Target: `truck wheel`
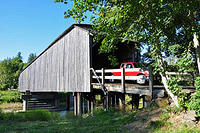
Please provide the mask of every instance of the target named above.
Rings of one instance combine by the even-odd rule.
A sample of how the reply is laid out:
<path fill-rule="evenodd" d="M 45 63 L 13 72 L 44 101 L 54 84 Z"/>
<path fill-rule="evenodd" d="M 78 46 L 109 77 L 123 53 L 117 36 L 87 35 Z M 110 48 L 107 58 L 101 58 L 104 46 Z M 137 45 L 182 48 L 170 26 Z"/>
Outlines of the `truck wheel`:
<path fill-rule="evenodd" d="M 145 84 L 146 82 L 146 77 L 143 75 L 138 75 L 137 83 L 141 85 Z"/>

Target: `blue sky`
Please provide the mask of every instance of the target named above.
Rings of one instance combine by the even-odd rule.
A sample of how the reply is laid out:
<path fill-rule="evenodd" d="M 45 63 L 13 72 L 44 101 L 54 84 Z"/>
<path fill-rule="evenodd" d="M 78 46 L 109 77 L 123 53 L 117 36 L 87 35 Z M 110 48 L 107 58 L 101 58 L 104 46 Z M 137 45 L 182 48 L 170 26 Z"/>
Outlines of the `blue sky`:
<path fill-rule="evenodd" d="M 32 53 L 40 54 L 50 43 L 68 27 L 76 21 L 71 18 L 69 19 L 64 19 L 64 13 L 72 3 L 66 5 L 59 3 L 54 3 L 54 0 L 5 0 L 1 1 L 0 8 L 0 61 L 8 57 L 15 57 L 18 52 L 22 52 L 23 60 L 26 62 L 29 54 Z"/>

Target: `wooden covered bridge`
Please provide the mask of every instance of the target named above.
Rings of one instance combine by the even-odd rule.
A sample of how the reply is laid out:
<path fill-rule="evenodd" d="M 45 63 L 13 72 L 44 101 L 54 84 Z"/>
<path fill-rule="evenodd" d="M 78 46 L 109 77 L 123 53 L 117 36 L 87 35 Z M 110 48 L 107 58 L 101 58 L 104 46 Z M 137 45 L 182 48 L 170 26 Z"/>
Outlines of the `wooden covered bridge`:
<path fill-rule="evenodd" d="M 111 106 L 119 105 L 121 109 L 125 103 L 125 94 L 132 94 L 132 102 L 134 106 L 138 107 L 139 101 L 139 97 L 143 97 L 145 99 L 147 96 L 151 101 L 153 86 L 150 72 L 150 76 L 149 85 L 142 86 L 140 85 L 128 83 L 124 82 L 127 80 L 123 73 L 127 70 L 121 69 L 114 69 L 122 73 L 120 77 L 113 77 L 119 82 L 113 83 L 108 82 L 108 79 L 112 79 L 112 76 L 107 75 L 107 73 L 114 71 L 109 65 L 107 57 L 110 54 L 99 54 L 98 50 L 101 43 L 97 42 L 93 42 L 93 35 L 90 31 L 91 27 L 90 25 L 82 24 L 74 24 L 66 30 L 54 41 L 31 63 L 24 69 L 20 75 L 19 80 L 19 91 L 24 93 L 23 100 L 24 98 L 24 111 L 28 108 L 29 104 L 29 100 L 34 97 L 42 97 L 47 99 L 52 97 L 56 102 L 58 98 L 57 93 L 62 92 L 70 92 L 73 94 L 74 114 L 81 114 L 84 110 L 83 106 L 87 103 L 88 111 L 92 111 L 94 109 L 95 95 L 101 95 L 104 104 L 104 108 L 107 109 Z M 139 62 L 140 52 L 134 47 L 140 43 L 132 40 L 128 40 L 122 43 L 123 42 L 118 43 L 119 49 L 112 54 L 116 55 L 120 63 L 121 62 L 128 62 L 126 61 Z M 67 95 L 66 102 L 68 109 L 69 107 L 69 95 Z M 146 103 L 146 100 L 143 101 Z"/>

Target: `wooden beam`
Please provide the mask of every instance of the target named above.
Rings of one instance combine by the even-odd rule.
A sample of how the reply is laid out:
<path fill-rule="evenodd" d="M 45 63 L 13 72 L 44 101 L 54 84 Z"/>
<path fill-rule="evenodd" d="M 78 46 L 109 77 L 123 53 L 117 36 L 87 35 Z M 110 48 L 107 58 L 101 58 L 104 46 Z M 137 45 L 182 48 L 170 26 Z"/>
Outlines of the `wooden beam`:
<path fill-rule="evenodd" d="M 121 68 L 121 85 L 122 93 L 125 93 L 125 69 L 123 68 Z"/>
<path fill-rule="evenodd" d="M 152 68 L 149 64 L 148 70 L 149 68 L 149 85 L 150 95 L 149 95 L 151 98 L 152 99 L 153 85 L 153 79 Z"/>
<path fill-rule="evenodd" d="M 77 94 L 78 93 L 74 92 L 74 114 L 76 117 L 77 113 Z"/>
<path fill-rule="evenodd" d="M 82 115 L 82 97 L 80 92 L 77 92 L 77 115 Z"/>
<path fill-rule="evenodd" d="M 115 93 L 112 93 L 111 95 L 112 103 L 112 107 L 115 107 L 116 99 L 115 95 L 116 97 Z"/>
<path fill-rule="evenodd" d="M 70 94 L 67 93 L 66 96 L 66 110 L 69 111 L 70 109 Z"/>
<path fill-rule="evenodd" d="M 120 93 L 119 98 L 119 106 L 120 110 L 124 111 L 125 109 L 125 93 Z"/>
<path fill-rule="evenodd" d="M 111 97 L 109 91 L 106 96 L 106 109 L 107 111 L 110 107 L 111 103 Z"/>
<path fill-rule="evenodd" d="M 28 109 L 28 100 L 26 99 L 27 100 L 23 100 L 23 111 L 27 111 Z"/>

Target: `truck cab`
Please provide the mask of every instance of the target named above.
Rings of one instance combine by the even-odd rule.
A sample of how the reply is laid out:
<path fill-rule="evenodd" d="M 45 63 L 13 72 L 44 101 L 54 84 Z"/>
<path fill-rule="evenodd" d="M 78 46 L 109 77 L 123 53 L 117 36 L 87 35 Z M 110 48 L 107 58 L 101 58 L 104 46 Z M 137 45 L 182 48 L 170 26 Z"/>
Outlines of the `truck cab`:
<path fill-rule="evenodd" d="M 136 81 L 137 81 L 138 84 L 145 84 L 147 79 L 149 78 L 149 72 L 147 71 L 145 71 L 141 68 L 139 68 L 137 63 L 135 62 L 124 62 L 126 63 L 121 63 L 120 68 L 124 68 L 125 70 L 125 77 L 127 76 L 131 77 L 129 76 L 138 76 Z M 121 72 L 113 72 L 113 74 L 112 72 L 113 76 L 121 76 Z M 129 71 L 126 71 L 127 70 Z"/>

